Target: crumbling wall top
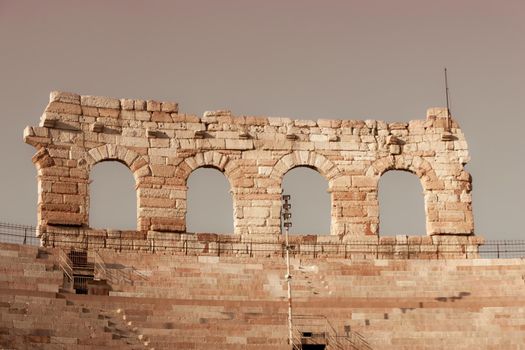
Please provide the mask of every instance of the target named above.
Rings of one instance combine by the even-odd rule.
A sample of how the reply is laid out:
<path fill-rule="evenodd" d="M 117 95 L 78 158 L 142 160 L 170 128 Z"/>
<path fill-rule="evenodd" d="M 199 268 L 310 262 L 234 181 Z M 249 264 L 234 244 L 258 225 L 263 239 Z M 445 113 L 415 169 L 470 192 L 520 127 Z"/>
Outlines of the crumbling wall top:
<path fill-rule="evenodd" d="M 420 178 L 424 190 L 427 221 L 427 234 L 473 234 L 473 222 L 471 204 L 471 177 L 463 168 L 469 159 L 467 143 L 457 123 L 450 118 L 445 108 L 430 108 L 425 119 L 391 123 L 375 120 L 296 120 L 288 118 L 252 116 L 236 116 L 226 110 L 204 112 L 202 117 L 180 112 L 178 103 L 136 99 L 118 99 L 53 91 L 38 127 L 27 127 L 24 132 L 24 140 L 38 149 L 33 159 L 37 167 L 40 188 L 38 209 L 40 226 L 57 225 L 89 226 L 89 173 L 97 162 L 112 160 L 122 162 L 133 172 L 137 185 L 138 231 L 157 231 L 186 232 L 186 180 L 193 170 L 203 166 L 214 166 L 226 175 L 232 187 L 235 217 L 235 234 L 275 235 L 280 233 L 280 200 L 282 176 L 296 166 L 306 166 L 316 170 L 327 179 L 332 199 L 332 218 L 331 233 L 335 235 L 379 235 L 377 191 L 379 177 L 386 171 L 395 169 L 410 171 Z"/>

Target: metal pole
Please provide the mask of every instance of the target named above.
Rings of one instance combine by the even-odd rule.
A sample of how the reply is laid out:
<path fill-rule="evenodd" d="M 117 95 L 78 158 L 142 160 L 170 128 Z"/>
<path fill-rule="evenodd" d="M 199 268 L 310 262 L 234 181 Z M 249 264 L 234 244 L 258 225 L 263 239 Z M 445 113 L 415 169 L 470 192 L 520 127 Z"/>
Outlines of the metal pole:
<path fill-rule="evenodd" d="M 448 85 L 447 68 L 444 68 L 445 86 L 446 98 L 447 116 L 446 123 L 447 121 L 446 127 L 446 131 L 450 131 L 451 127 L 451 117 L 449 99 L 449 90 Z"/>
<path fill-rule="evenodd" d="M 289 339 L 289 343 L 292 350 L 294 348 L 293 339 L 293 333 L 292 310 L 292 300 L 291 281 L 292 277 L 290 271 L 290 258 L 289 231 L 289 227 L 293 226 L 290 221 L 291 217 L 291 213 L 289 212 L 291 205 L 287 202 L 291 199 L 289 195 L 283 195 L 282 199 L 284 200 L 283 208 L 284 212 L 283 215 L 285 231 L 285 238 L 286 260 L 286 264 L 287 272 L 285 276 L 287 283 L 288 310 L 288 317 Z"/>
<path fill-rule="evenodd" d="M 288 315 L 289 337 L 289 342 L 293 350 L 293 339 L 292 308 L 292 302 L 291 281 L 290 266 L 289 249 L 290 249 L 288 237 L 289 233 L 289 228 L 290 227 L 286 226 L 285 234 L 286 246 L 286 257 L 287 273 L 285 277 L 287 281 L 287 285 L 288 307 Z"/>

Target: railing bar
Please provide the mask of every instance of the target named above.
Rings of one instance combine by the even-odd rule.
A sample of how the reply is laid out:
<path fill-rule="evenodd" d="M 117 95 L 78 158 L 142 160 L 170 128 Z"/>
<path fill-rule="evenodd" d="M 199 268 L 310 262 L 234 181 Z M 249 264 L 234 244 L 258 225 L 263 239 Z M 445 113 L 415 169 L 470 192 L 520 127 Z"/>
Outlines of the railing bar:
<path fill-rule="evenodd" d="M 20 225 L 4 223 L 0 223 L 0 241 L 6 243 L 24 243 L 37 246 L 51 244 L 51 246 L 77 246 L 83 243 L 85 247 L 102 248 L 100 247 L 113 248 L 118 246 L 119 250 L 127 249 L 120 235 L 118 243 L 109 241 L 105 237 L 99 242 L 91 243 L 86 231 L 84 231 L 82 242 L 73 242 L 61 239 L 59 235 L 68 233 L 68 229 L 52 228 L 47 227 L 43 233 L 37 227 L 26 225 Z M 320 254 L 327 256 L 341 254 L 344 250 L 347 257 L 355 253 L 374 254 L 378 259 L 380 247 L 393 247 L 397 245 L 376 244 L 363 241 L 340 243 L 335 242 L 319 243 L 312 243 L 294 242 L 295 247 L 294 254 L 312 255 L 315 257 Z M 525 240 L 487 240 L 484 244 L 471 246 L 478 247 L 475 257 L 488 258 L 493 254 L 498 258 L 515 258 L 525 256 Z M 155 241 L 153 250 L 149 245 L 153 242 L 147 239 L 142 243 L 134 242 L 130 249 L 138 248 L 142 250 L 148 248 L 154 251 L 161 249 L 176 251 L 184 250 L 186 254 L 193 252 L 199 252 L 201 248 L 196 238 L 179 241 Z M 249 255 L 253 255 L 259 252 L 277 252 L 272 247 L 279 246 L 281 242 L 253 242 L 231 237 L 224 237 L 218 244 L 222 243 L 239 244 L 246 242 L 250 244 Z M 460 250 L 454 251 L 455 244 L 445 243 L 439 244 L 436 258 L 445 258 L 451 254 L 459 254 Z M 238 247 L 222 244 L 217 249 L 217 254 L 243 254 Z M 469 245 L 463 245 L 461 250 L 469 259 L 472 252 L 468 250 Z M 413 258 L 413 253 L 409 250 L 415 245 L 409 244 L 408 249 L 409 258 Z M 436 245 L 422 245 L 418 247 L 431 246 L 435 247 Z M 31 237 L 30 232 L 36 234 Z M 385 250 L 386 253 L 393 250 Z M 17 242 L 16 238 L 21 238 Z M 341 248 L 341 244 L 346 245 Z M 320 250 L 316 247 L 320 245 Z"/>

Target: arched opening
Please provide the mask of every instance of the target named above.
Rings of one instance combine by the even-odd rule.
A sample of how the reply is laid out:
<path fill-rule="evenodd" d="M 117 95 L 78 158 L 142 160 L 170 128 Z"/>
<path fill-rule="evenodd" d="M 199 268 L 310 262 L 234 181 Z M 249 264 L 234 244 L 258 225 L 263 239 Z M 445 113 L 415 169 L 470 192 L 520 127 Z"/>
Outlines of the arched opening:
<path fill-rule="evenodd" d="M 233 225 L 233 208 L 232 197 L 230 193 L 230 184 L 224 175 L 218 169 L 206 167 L 202 167 L 193 171 L 190 175 L 187 182 L 188 189 L 187 196 L 187 202 L 186 223 L 188 232 L 226 233 L 233 234 L 234 230 Z"/>
<path fill-rule="evenodd" d="M 411 235 L 425 235 L 426 231 L 426 223 L 425 208 L 423 190 L 420 179 L 414 174 L 407 171 L 397 170 L 391 170 L 382 175 L 379 182 L 379 193 L 378 197 L 379 205 L 379 230 L 380 236 Z"/>
<path fill-rule="evenodd" d="M 91 172 L 90 195 L 89 222 L 90 227 L 97 228 L 127 230 L 137 230 L 137 198 L 134 178 L 129 168 L 118 161 L 104 161 L 95 165 Z"/>
<path fill-rule="evenodd" d="M 290 229 L 290 233 L 301 234 L 312 234 L 321 235 L 330 233 L 331 213 L 331 205 L 330 194 L 327 192 L 328 184 L 327 180 L 314 169 L 306 166 L 299 166 L 286 173 L 282 181 L 283 194 L 287 194 L 291 196 L 292 227 Z"/>

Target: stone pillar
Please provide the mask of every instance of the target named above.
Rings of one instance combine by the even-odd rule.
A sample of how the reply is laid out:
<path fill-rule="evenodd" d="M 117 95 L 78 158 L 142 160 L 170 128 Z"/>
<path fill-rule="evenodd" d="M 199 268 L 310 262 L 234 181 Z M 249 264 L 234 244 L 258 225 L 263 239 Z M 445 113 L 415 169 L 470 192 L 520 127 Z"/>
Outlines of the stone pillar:
<path fill-rule="evenodd" d="M 88 209 L 89 205 L 88 186 L 88 173 L 81 168 L 76 168 L 76 161 L 69 159 L 69 149 L 66 147 L 57 147 L 49 146 L 48 148 L 39 150 L 33 159 L 37 167 L 38 191 L 38 219 L 39 225 L 53 225 L 84 226 L 88 226 Z"/>
<path fill-rule="evenodd" d="M 281 186 L 277 178 L 268 177 L 265 171 L 266 166 L 258 166 L 258 164 L 265 164 L 269 155 L 264 151 L 250 151 L 246 153 L 245 158 L 236 160 L 231 162 L 226 166 L 232 185 L 233 200 L 234 206 L 234 225 L 236 234 L 247 235 L 280 235 Z"/>

